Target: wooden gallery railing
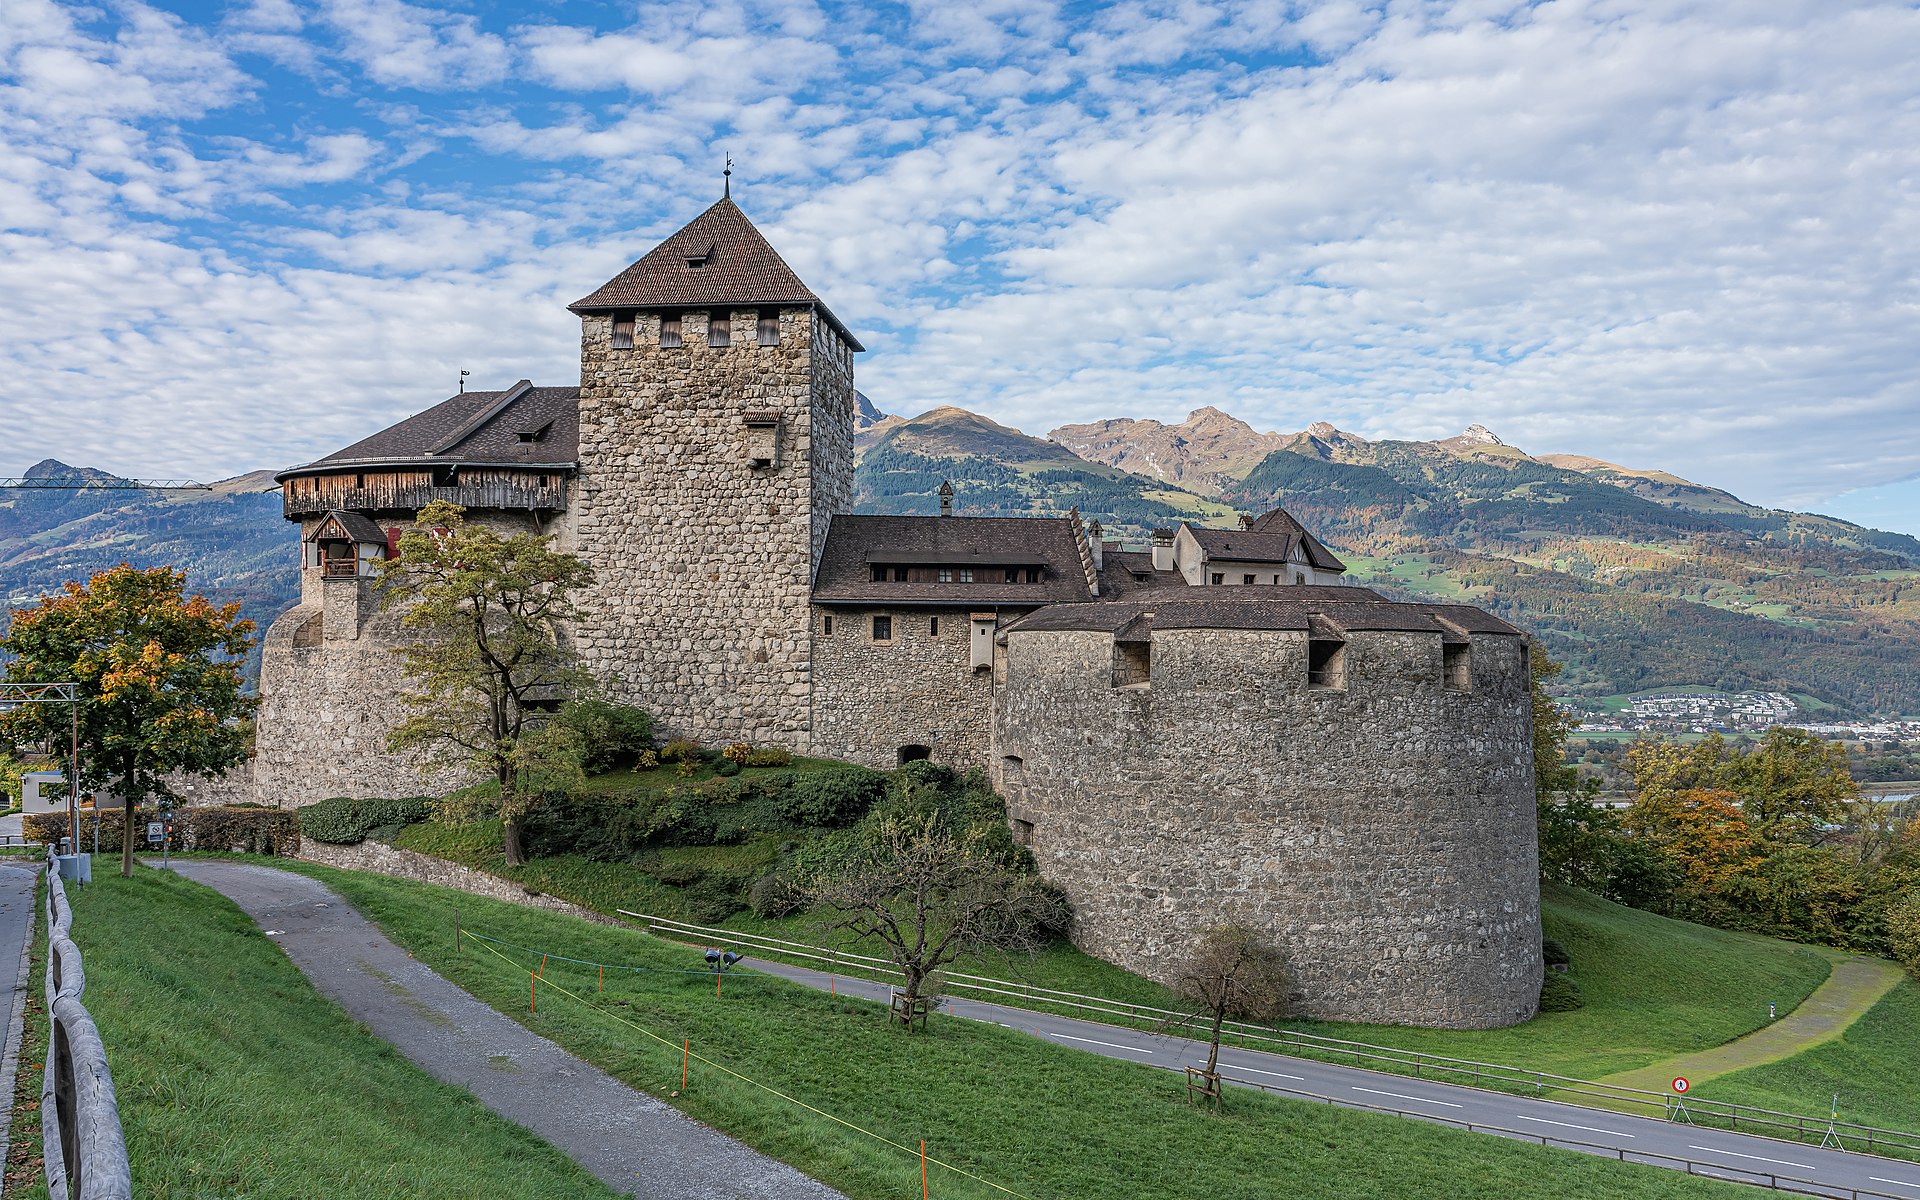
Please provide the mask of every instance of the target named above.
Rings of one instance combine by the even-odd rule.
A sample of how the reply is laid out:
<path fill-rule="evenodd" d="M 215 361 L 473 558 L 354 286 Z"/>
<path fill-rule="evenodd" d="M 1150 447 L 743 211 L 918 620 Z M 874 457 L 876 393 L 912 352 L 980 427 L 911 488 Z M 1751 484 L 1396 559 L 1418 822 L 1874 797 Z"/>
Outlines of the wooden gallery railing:
<path fill-rule="evenodd" d="M 473 509 L 565 510 L 567 503 L 565 486 L 542 486 L 496 481 L 477 482 L 458 486 L 396 485 L 315 488 L 296 486 L 302 481 L 289 479 L 283 490 L 283 514 L 289 518 L 335 510 L 363 511 L 415 511 L 436 500 L 445 500 Z"/>
<path fill-rule="evenodd" d="M 41 1102 L 43 1154 L 48 1195 L 63 1200 L 131 1200 L 130 1167 L 103 1042 L 81 999 L 86 984 L 79 950 L 70 938 L 71 914 L 54 855 L 49 853 L 47 871 L 48 962 L 45 989 L 49 1034 Z"/>

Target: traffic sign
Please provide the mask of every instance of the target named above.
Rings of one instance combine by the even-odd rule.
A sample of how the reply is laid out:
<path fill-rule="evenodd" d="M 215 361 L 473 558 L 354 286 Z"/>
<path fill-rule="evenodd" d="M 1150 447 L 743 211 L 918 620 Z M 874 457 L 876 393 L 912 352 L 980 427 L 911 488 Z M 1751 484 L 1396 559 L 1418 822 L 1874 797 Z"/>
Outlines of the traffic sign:
<path fill-rule="evenodd" d="M 1685 1077 L 1677 1077 L 1672 1080 L 1671 1086 L 1673 1091 L 1677 1094 L 1684 1094 L 1689 1090 L 1690 1084 L 1689 1080 Z"/>
<path fill-rule="evenodd" d="M 146 831 L 146 839 L 151 843 L 159 843 L 165 839 L 164 825 L 161 821 L 147 822 Z"/>

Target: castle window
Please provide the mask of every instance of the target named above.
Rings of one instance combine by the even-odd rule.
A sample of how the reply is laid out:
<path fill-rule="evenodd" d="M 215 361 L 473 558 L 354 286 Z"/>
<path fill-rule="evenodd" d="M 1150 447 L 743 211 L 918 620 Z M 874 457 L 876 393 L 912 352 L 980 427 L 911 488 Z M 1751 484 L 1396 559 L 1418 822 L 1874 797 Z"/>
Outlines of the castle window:
<path fill-rule="evenodd" d="M 877 615 L 872 618 L 872 640 L 876 642 L 887 642 L 893 640 L 893 625 L 891 616 L 885 615 Z"/>
<path fill-rule="evenodd" d="M 1209 582 L 1213 585 L 1220 585 L 1224 584 L 1224 573 L 1211 573 Z"/>
<path fill-rule="evenodd" d="M 1345 641 L 1315 638 L 1308 641 L 1308 688 L 1327 689 L 1344 689 L 1346 685 Z"/>
<path fill-rule="evenodd" d="M 1446 690 L 1463 692 L 1471 690 L 1471 645 L 1463 642 L 1443 644 L 1443 686 Z"/>
<path fill-rule="evenodd" d="M 1243 585 L 1251 585 L 1255 583 L 1257 578 L 1255 574 L 1245 574 L 1243 577 Z"/>
<path fill-rule="evenodd" d="M 831 614 L 826 614 L 823 619 L 823 633 L 830 636 L 833 632 L 833 618 Z"/>
<path fill-rule="evenodd" d="M 938 582 L 945 583 L 949 583 L 953 581 L 953 570 L 949 567 L 940 567 L 938 570 Z"/>
<path fill-rule="evenodd" d="M 971 568 L 960 568 L 958 574 L 959 582 L 964 583 L 973 583 L 973 572 Z"/>
<path fill-rule="evenodd" d="M 710 313 L 707 339 L 709 347 L 722 348 L 730 346 L 731 322 L 730 315 L 724 312 L 717 311 Z"/>
<path fill-rule="evenodd" d="M 1020 579 L 1020 572 L 1018 568 L 1011 567 L 1006 569 L 1005 574 L 1005 582 L 1010 583 L 1018 583 Z"/>
<path fill-rule="evenodd" d="M 776 346 L 780 344 L 780 336 L 778 312 L 769 310 L 764 310 L 759 313 L 757 324 L 757 343 L 762 346 Z"/>
<path fill-rule="evenodd" d="M 883 582 L 887 581 L 889 574 L 889 568 L 884 565 L 876 564 L 871 567 L 872 573 L 872 581 L 877 582 Z"/>
<path fill-rule="evenodd" d="M 939 632 L 939 623 L 937 615 L 929 618 L 929 637 L 937 637 Z"/>
<path fill-rule="evenodd" d="M 1034 827 L 1033 822 L 1015 818 L 1011 818 L 1011 832 L 1014 843 L 1018 846 L 1027 846 L 1031 845 Z"/>
<path fill-rule="evenodd" d="M 896 582 L 907 582 L 909 579 L 909 569 L 905 566 L 896 566 L 893 570 L 893 580 Z"/>
<path fill-rule="evenodd" d="M 612 323 L 611 347 L 617 349 L 632 349 L 634 344 L 635 315 L 630 313 L 615 314 Z"/>
<path fill-rule="evenodd" d="M 1039 567 L 1030 567 L 1026 569 L 1026 583 L 1039 583 L 1041 571 Z"/>
<path fill-rule="evenodd" d="M 681 318 L 676 315 L 662 317 L 660 323 L 659 345 L 663 348 L 677 348 L 682 345 L 681 326 Z"/>
<path fill-rule="evenodd" d="M 1144 640 L 1123 642 L 1116 640 L 1113 647 L 1112 676 L 1112 687 L 1117 688 L 1149 685 L 1151 676 L 1151 642 Z"/>

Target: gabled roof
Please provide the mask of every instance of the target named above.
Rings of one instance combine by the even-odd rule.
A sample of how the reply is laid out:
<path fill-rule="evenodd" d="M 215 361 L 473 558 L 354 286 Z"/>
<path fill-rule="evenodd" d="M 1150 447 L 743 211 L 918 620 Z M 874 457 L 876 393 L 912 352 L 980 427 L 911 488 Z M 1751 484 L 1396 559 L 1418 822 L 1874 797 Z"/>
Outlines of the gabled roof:
<path fill-rule="evenodd" d="M 305 465 L 276 474 L 276 481 L 290 476 L 362 466 L 492 464 L 566 469 L 574 466 L 578 451 L 578 387 L 540 388 L 523 379 L 505 391 L 464 392 L 339 451 Z"/>
<path fill-rule="evenodd" d="M 856 352 L 865 348 L 800 279 L 730 197 L 723 198 L 594 292 L 568 306 L 577 314 L 628 308 L 772 304 L 813 306 Z"/>
<path fill-rule="evenodd" d="M 1226 530 L 1205 528 L 1189 525 L 1189 531 L 1210 561 L 1262 563 L 1283 563 L 1289 561 L 1302 543 L 1302 535 L 1294 533 L 1257 533 L 1250 530 Z"/>
<path fill-rule="evenodd" d="M 385 531 L 363 514 L 341 510 L 331 510 L 304 540 L 310 542 L 325 539 L 337 539 L 342 536 L 355 543 L 385 545 L 388 539 Z"/>
<path fill-rule="evenodd" d="M 1344 563 L 1335 556 L 1309 531 L 1283 509 L 1277 508 L 1253 521 L 1247 532 L 1257 534 L 1293 534 L 1303 539 L 1308 560 L 1314 567 L 1325 570 L 1342 572 L 1346 569 Z"/>
<path fill-rule="evenodd" d="M 833 518 L 814 583 L 813 598 L 816 603 L 909 604 L 945 603 L 960 606 L 1036 605 L 1092 599 L 1071 518 L 889 516 L 841 514 Z M 873 581 L 872 565 L 977 566 L 982 570 L 978 582 L 960 583 Z M 1041 566 L 1045 571 L 1037 583 L 1005 583 L 1003 577 L 1006 566 Z"/>

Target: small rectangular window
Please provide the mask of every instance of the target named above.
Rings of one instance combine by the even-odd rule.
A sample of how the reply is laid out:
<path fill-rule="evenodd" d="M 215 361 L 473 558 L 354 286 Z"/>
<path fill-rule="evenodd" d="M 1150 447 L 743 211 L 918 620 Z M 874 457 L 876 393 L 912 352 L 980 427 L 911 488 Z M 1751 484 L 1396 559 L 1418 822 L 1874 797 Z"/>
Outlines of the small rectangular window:
<path fill-rule="evenodd" d="M 1344 689 L 1346 685 L 1345 666 L 1345 642 L 1329 639 L 1311 639 L 1308 643 L 1308 687 L 1316 689 Z"/>
<path fill-rule="evenodd" d="M 1443 685 L 1446 690 L 1463 692 L 1471 690 L 1471 648 L 1469 643 L 1443 644 Z"/>
<path fill-rule="evenodd" d="M 1019 582 L 1020 576 L 1020 572 L 1018 568 L 1007 568 L 1005 572 L 1005 582 L 1010 583 L 1015 583 Z"/>
<path fill-rule="evenodd" d="M 662 316 L 660 323 L 659 345 L 663 348 L 676 348 L 682 346 L 681 329 L 681 317 L 677 316 Z"/>
<path fill-rule="evenodd" d="M 877 642 L 891 641 L 893 636 L 892 621 L 891 616 L 877 615 L 872 618 L 872 639 Z"/>
<path fill-rule="evenodd" d="M 938 582 L 949 583 L 953 581 L 953 572 L 951 568 L 947 567 L 942 567 L 938 569 Z"/>
<path fill-rule="evenodd" d="M 960 583 L 969 583 L 973 582 L 973 572 L 971 568 L 961 568 L 958 573 Z"/>
<path fill-rule="evenodd" d="M 1112 688 L 1141 686 L 1149 684 L 1151 676 L 1151 644 L 1145 641 L 1131 642 L 1115 642 L 1113 647 Z"/>
<path fill-rule="evenodd" d="M 893 573 L 893 580 L 897 582 L 905 582 L 909 581 L 909 568 L 905 566 L 895 566 Z"/>
<path fill-rule="evenodd" d="M 830 614 L 823 617 L 823 633 L 830 636 L 833 632 L 833 618 Z"/>
<path fill-rule="evenodd" d="M 939 632 L 939 623 L 937 615 L 929 618 L 929 637 L 937 637 Z"/>
<path fill-rule="evenodd" d="M 1220 585 L 1224 584 L 1224 573 L 1211 573 L 1209 582 L 1213 585 Z"/>
<path fill-rule="evenodd" d="M 762 346 L 776 346 L 780 344 L 779 318 L 776 311 L 762 311 L 759 315 L 757 323 L 757 343 Z"/>
<path fill-rule="evenodd" d="M 617 314 L 613 317 L 611 347 L 617 349 L 632 349 L 634 344 L 635 319 L 634 314 Z"/>
<path fill-rule="evenodd" d="M 718 348 L 722 348 L 730 346 L 731 322 L 730 314 L 716 311 L 710 314 L 708 330 L 708 346 Z"/>
<path fill-rule="evenodd" d="M 1039 582 L 1040 578 L 1040 568 L 1034 567 L 1030 567 L 1026 569 L 1026 582 L 1031 584 Z"/>
<path fill-rule="evenodd" d="M 1243 577 L 1243 585 L 1253 585 L 1256 581 L 1256 576 L 1252 574 L 1245 574 Z"/>
<path fill-rule="evenodd" d="M 877 582 L 885 582 L 888 578 L 889 570 L 886 566 L 877 564 L 872 566 L 872 581 Z"/>

